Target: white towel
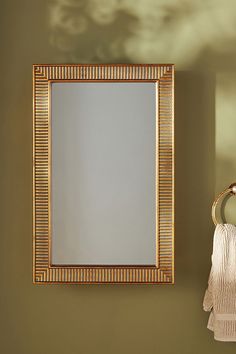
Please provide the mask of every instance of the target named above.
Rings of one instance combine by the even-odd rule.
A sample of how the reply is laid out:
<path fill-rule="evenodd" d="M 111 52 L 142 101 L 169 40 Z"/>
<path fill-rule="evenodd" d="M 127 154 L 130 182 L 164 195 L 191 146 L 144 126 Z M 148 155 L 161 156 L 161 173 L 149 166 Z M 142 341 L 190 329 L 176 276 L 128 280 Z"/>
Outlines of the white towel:
<path fill-rule="evenodd" d="M 211 270 L 208 282 L 208 287 L 206 291 L 203 303 L 203 307 L 205 311 L 211 311 L 207 327 L 214 332 L 214 339 L 221 341 L 236 341 L 236 226 L 229 224 L 218 224 L 215 230 L 213 243 L 212 264 Z"/>

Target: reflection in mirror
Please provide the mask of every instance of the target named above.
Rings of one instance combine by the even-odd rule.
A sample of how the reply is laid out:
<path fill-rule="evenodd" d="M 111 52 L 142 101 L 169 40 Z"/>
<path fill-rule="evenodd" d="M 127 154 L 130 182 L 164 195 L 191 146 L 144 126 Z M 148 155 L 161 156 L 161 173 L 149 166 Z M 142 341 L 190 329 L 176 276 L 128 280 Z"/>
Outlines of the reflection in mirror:
<path fill-rule="evenodd" d="M 52 152 L 52 182 L 51 186 L 52 210 L 52 265 L 156 265 L 156 172 L 156 84 L 151 82 L 57 82 L 52 84 L 51 96 Z"/>

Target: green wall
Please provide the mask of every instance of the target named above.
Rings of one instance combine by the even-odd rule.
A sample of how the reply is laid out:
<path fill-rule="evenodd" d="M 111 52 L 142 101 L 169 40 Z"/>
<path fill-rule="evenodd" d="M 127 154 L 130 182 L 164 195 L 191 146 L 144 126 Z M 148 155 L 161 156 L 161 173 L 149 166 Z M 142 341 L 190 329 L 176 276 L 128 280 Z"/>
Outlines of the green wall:
<path fill-rule="evenodd" d="M 155 354 L 184 354 L 235 353 L 234 343 L 222 343 L 214 341 L 211 332 L 206 329 L 208 315 L 202 311 L 202 301 L 209 272 L 213 230 L 210 207 L 215 195 L 236 179 L 235 151 L 236 147 L 235 131 L 236 89 L 236 2 L 230 1 L 208 0 L 203 1 L 185 0 L 110 0 L 104 1 L 88 0 L 84 1 L 62 0 L 0 0 L 1 67 L 0 104 L 1 203 L 0 270 L 1 287 L 0 296 L 0 353 L 9 354 L 111 354 Z M 172 62 L 176 65 L 176 284 L 172 286 L 123 285 L 83 286 L 51 285 L 37 286 L 32 283 L 32 63 L 69 63 L 73 62 L 112 62 L 149 63 Z M 236 202 L 232 197 L 226 208 L 226 215 L 229 221 L 235 221 Z"/>

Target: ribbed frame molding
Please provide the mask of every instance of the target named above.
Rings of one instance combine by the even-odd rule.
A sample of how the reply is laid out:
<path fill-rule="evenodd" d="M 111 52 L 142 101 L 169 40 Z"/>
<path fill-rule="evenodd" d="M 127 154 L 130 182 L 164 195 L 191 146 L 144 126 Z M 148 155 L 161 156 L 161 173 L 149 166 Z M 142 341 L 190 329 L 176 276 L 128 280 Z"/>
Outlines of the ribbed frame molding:
<path fill-rule="evenodd" d="M 173 64 L 121 65 L 56 65 L 41 64 L 33 66 L 33 279 L 34 283 L 146 283 L 153 284 L 174 282 L 174 68 Z M 156 137 L 156 247 L 157 260 L 156 266 L 54 266 L 50 265 L 51 231 L 50 209 L 51 171 L 51 134 L 50 111 L 50 99 L 51 81 L 79 81 L 143 81 L 156 82 L 157 98 Z"/>

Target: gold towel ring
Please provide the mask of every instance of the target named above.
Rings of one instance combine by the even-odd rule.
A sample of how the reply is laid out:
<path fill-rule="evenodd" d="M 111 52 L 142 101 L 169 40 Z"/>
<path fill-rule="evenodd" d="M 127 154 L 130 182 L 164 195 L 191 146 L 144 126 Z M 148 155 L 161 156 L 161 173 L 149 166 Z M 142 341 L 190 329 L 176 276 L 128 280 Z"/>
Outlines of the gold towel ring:
<path fill-rule="evenodd" d="M 214 201 L 212 207 L 212 219 L 215 225 L 215 227 L 218 223 L 216 216 L 216 209 L 217 205 L 221 198 L 225 197 L 227 195 L 236 195 L 236 183 L 232 183 L 229 187 L 219 194 Z"/>

